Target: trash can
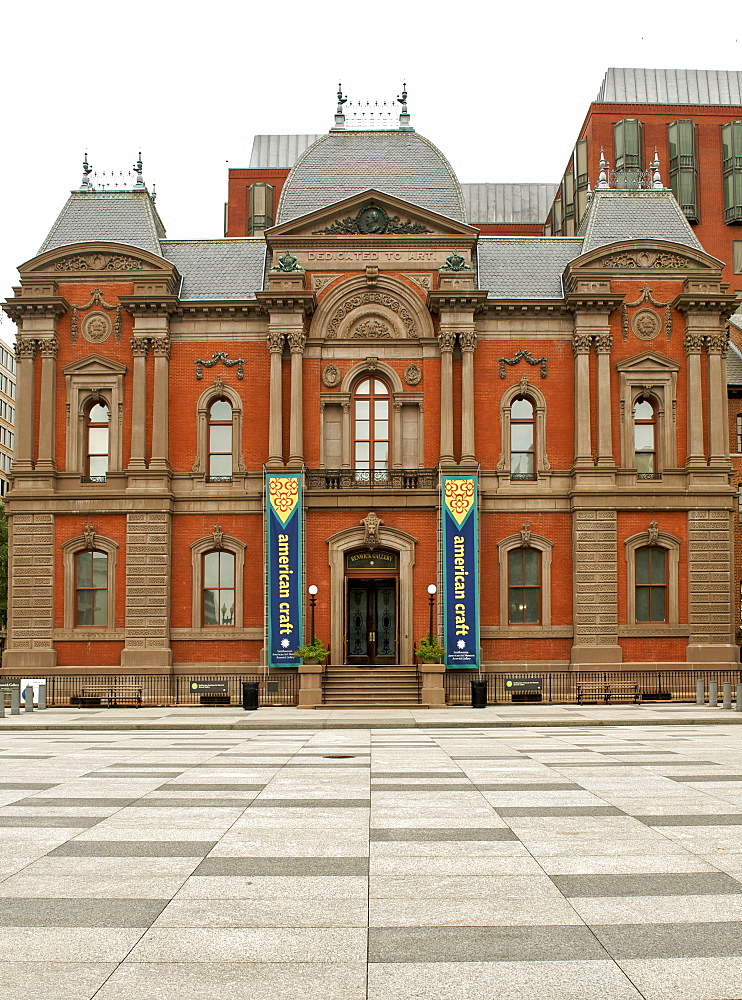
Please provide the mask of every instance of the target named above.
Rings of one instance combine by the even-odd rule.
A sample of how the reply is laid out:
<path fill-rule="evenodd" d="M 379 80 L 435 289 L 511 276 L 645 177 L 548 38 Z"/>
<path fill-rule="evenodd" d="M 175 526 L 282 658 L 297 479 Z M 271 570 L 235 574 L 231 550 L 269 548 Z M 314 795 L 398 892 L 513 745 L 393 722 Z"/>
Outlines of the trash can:
<path fill-rule="evenodd" d="M 479 679 L 471 681 L 471 708 L 486 708 L 487 704 L 487 681 Z"/>
<path fill-rule="evenodd" d="M 244 710 L 249 711 L 257 710 L 259 706 L 259 682 L 242 682 L 242 706 Z"/>

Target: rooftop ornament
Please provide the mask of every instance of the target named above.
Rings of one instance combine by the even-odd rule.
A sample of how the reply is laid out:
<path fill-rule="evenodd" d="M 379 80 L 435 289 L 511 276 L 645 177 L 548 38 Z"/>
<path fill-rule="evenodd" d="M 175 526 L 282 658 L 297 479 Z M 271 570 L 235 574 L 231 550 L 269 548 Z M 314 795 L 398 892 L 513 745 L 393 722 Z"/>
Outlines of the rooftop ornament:
<path fill-rule="evenodd" d="M 288 249 L 277 261 L 275 265 L 271 268 L 271 272 L 290 273 L 304 273 L 304 269 L 298 264 L 298 260 Z"/>
<path fill-rule="evenodd" d="M 143 167 L 141 150 L 139 153 L 137 162 L 132 166 L 136 174 L 136 180 L 135 187 L 138 189 L 145 189 L 146 187 L 143 177 Z"/>
<path fill-rule="evenodd" d="M 90 193 L 109 192 L 122 192 L 141 191 L 148 192 L 143 176 L 142 154 L 139 152 L 137 161 L 129 171 L 106 171 L 94 173 L 92 165 L 88 161 L 87 151 L 84 155 L 82 180 L 78 191 Z M 155 198 L 154 187 L 150 197 L 154 203 Z"/>
<path fill-rule="evenodd" d="M 343 105 L 347 102 L 347 98 L 343 96 L 341 83 L 339 82 L 338 86 L 337 99 L 338 103 L 335 115 L 335 128 L 344 128 L 345 124 L 345 117 Z"/>
<path fill-rule="evenodd" d="M 87 156 L 89 155 L 85 151 L 85 157 L 83 163 L 83 174 L 81 184 L 81 190 L 90 189 L 92 186 L 89 178 L 92 171 L 92 167 L 88 162 Z"/>
<path fill-rule="evenodd" d="M 467 264 L 464 257 L 460 255 L 457 251 L 453 251 L 450 255 L 446 257 L 446 263 L 439 268 L 439 272 L 454 272 L 469 271 L 473 270 L 471 266 Z"/>
<path fill-rule="evenodd" d="M 655 146 L 654 159 L 651 164 L 652 176 L 652 189 L 657 189 L 664 190 L 664 186 L 661 178 L 660 169 L 660 162 L 657 149 Z"/>
<path fill-rule="evenodd" d="M 596 186 L 596 190 L 604 190 L 609 188 L 608 173 L 609 164 L 605 157 L 603 148 L 601 147 L 600 153 L 599 170 L 599 178 Z"/>
<path fill-rule="evenodd" d="M 401 104 L 401 111 L 399 117 L 399 122 L 400 128 L 410 128 L 410 118 L 407 106 L 407 95 L 406 82 L 403 82 L 403 88 L 401 96 L 397 96 L 396 100 Z"/>

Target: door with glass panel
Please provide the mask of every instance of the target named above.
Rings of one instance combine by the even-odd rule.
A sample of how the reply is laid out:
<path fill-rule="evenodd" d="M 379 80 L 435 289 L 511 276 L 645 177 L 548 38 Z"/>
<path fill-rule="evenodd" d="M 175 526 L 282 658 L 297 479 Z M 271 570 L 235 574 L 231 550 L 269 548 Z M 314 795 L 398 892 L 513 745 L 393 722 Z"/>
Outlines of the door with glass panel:
<path fill-rule="evenodd" d="M 346 634 L 348 663 L 362 665 L 387 665 L 397 663 L 397 596 L 395 579 L 366 580 L 347 578 L 347 620 Z"/>
<path fill-rule="evenodd" d="M 353 462 L 357 482 L 387 482 L 390 462 L 391 445 L 390 428 L 390 408 L 391 396 L 389 388 L 383 380 L 374 377 L 362 379 L 356 386 L 353 395 Z"/>

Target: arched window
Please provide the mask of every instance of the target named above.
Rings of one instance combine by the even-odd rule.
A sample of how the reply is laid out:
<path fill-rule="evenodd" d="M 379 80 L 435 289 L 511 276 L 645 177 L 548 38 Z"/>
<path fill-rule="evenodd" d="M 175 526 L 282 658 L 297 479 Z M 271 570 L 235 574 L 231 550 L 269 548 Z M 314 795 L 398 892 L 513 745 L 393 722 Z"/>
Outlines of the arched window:
<path fill-rule="evenodd" d="M 510 410 L 510 454 L 511 480 L 534 480 L 536 476 L 535 447 L 535 416 L 533 403 L 527 397 L 519 397 L 513 400 Z"/>
<path fill-rule="evenodd" d="M 235 623 L 235 556 L 232 552 L 221 550 L 213 550 L 203 554 L 203 570 L 202 574 L 203 586 L 202 621 L 204 627 L 233 627 Z"/>
<path fill-rule="evenodd" d="M 658 470 L 656 444 L 656 417 L 653 404 L 647 399 L 643 397 L 639 397 L 634 404 L 633 410 L 634 424 L 634 443 L 635 465 L 637 472 L 637 479 L 652 479 L 657 478 Z"/>
<path fill-rule="evenodd" d="M 667 622 L 667 550 L 656 546 L 645 546 L 637 549 L 635 553 L 635 612 L 636 622 Z"/>
<path fill-rule="evenodd" d="M 233 412 L 231 403 L 225 398 L 221 397 L 212 401 L 208 409 L 208 464 L 207 479 L 212 482 L 232 482 L 233 460 Z"/>
<path fill-rule="evenodd" d="M 388 477 L 391 449 L 390 418 L 391 393 L 386 383 L 378 377 L 361 378 L 354 388 L 352 408 L 353 422 L 353 460 L 357 479 L 364 481 L 385 481 Z"/>
<path fill-rule="evenodd" d="M 508 553 L 508 620 L 510 624 L 538 624 L 541 619 L 541 552 L 531 547 L 511 549 Z"/>
<path fill-rule="evenodd" d="M 101 402 L 94 402 L 86 412 L 85 429 L 85 477 L 92 482 L 105 482 L 109 466 L 110 414 L 107 406 Z"/>
<path fill-rule="evenodd" d="M 109 624 L 108 619 L 108 556 L 105 552 L 97 550 L 88 550 L 76 553 L 75 560 L 75 627 L 105 627 Z"/>

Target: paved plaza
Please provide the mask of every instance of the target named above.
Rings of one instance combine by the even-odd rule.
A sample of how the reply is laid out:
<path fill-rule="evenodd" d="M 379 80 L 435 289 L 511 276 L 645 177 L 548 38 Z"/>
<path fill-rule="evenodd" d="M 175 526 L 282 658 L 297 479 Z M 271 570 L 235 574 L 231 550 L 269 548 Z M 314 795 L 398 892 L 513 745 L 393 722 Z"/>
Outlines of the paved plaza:
<path fill-rule="evenodd" d="M 713 709 L 716 725 L 684 723 L 665 708 L 674 726 L 648 721 L 614 727 L 606 709 L 592 722 L 572 715 L 572 725 L 484 725 L 484 714 L 469 711 L 469 728 L 424 727 L 268 730 L 96 729 L 91 713 L 78 713 L 90 729 L 13 729 L 17 718 L 0 720 L 0 998 L 10 1000 L 410 1000 L 736 1000 L 742 997 L 742 732 L 732 714 Z M 63 721 L 70 713 L 46 711 L 30 717 L 36 725 Z"/>

